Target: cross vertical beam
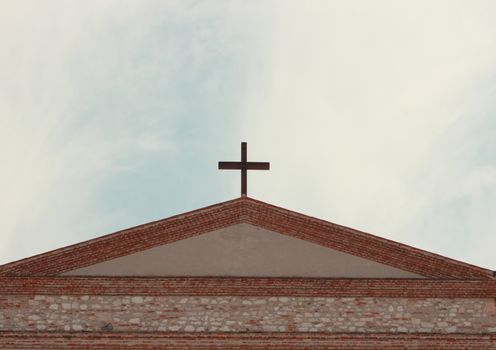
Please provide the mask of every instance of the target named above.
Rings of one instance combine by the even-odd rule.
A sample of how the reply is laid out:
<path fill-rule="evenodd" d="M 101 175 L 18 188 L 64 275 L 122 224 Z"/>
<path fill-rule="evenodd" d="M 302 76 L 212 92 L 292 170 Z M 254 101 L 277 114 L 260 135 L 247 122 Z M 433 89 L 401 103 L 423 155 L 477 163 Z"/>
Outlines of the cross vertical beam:
<path fill-rule="evenodd" d="M 247 196 L 247 170 L 270 170 L 270 163 L 266 162 L 247 162 L 247 143 L 242 141 L 241 146 L 241 162 L 220 161 L 218 164 L 218 169 L 225 170 L 241 170 L 241 196 Z"/>
<path fill-rule="evenodd" d="M 247 195 L 247 143 L 242 141 L 241 146 L 241 195 Z"/>

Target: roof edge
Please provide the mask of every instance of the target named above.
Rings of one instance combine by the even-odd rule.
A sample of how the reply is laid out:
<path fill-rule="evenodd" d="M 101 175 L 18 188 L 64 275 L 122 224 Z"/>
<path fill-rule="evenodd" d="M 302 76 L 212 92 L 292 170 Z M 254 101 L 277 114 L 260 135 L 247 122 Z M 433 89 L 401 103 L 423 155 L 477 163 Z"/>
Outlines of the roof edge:
<path fill-rule="evenodd" d="M 264 202 L 260 200 L 248 197 L 246 198 L 253 202 L 268 206 L 278 210 L 289 212 L 293 215 L 308 219 L 314 220 L 322 223 L 323 224 L 330 224 L 352 233 L 375 238 L 376 239 L 387 243 L 393 245 L 402 247 L 419 252 L 420 253 L 448 261 L 452 263 L 482 271 L 495 278 L 496 271 L 455 259 L 445 256 L 441 254 L 435 253 L 403 243 L 399 242 L 370 233 L 352 228 L 351 227 L 333 223 L 310 215 L 304 214 L 272 204 Z"/>
<path fill-rule="evenodd" d="M 103 242 L 113 238 L 116 236 L 130 232 L 141 230 L 155 226 L 166 221 L 178 219 L 225 206 L 244 200 L 247 197 L 239 197 L 237 198 L 210 205 L 200 208 L 167 217 L 116 231 L 93 238 L 44 252 L 0 265 L 0 276 L 4 275 L 4 271 L 10 270 L 12 268 L 37 259 L 55 255 L 78 247 L 82 247 L 97 242 Z"/>
<path fill-rule="evenodd" d="M 307 220 L 311 220 L 319 223 L 323 225 L 332 225 L 332 226 L 348 232 L 352 234 L 359 235 L 366 238 L 372 238 L 378 241 L 381 241 L 389 245 L 398 247 L 419 253 L 420 254 L 443 260 L 448 263 L 457 265 L 466 268 L 475 270 L 486 275 L 492 279 L 496 279 L 496 271 L 458 260 L 425 250 L 403 243 L 402 243 L 373 234 L 346 226 L 338 224 L 305 214 L 300 213 L 292 210 L 256 199 L 250 197 L 246 197 L 247 200 L 257 204 L 273 208 L 274 210 L 278 210 Z"/>
<path fill-rule="evenodd" d="M 65 272 L 147 249 L 158 245 L 165 244 L 240 223 L 247 223 L 315 243 L 333 249 L 389 265 L 433 279 L 453 278 L 464 279 L 495 279 L 493 271 L 388 239 L 287 209 L 246 196 L 233 199 L 132 227 L 8 263 L 0 266 L 0 276 L 55 276 Z M 145 234 L 147 239 L 140 239 Z"/>

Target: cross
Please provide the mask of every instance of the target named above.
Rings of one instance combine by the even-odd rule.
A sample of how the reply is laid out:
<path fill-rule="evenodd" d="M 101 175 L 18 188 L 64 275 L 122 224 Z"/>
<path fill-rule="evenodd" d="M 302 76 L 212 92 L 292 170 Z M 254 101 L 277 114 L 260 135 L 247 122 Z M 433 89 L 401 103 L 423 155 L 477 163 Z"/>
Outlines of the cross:
<path fill-rule="evenodd" d="M 218 169 L 225 170 L 241 170 L 241 195 L 246 197 L 247 193 L 247 170 L 270 170 L 270 163 L 266 162 L 247 162 L 247 143 L 242 141 L 241 146 L 241 162 L 220 161 L 218 164 Z"/>

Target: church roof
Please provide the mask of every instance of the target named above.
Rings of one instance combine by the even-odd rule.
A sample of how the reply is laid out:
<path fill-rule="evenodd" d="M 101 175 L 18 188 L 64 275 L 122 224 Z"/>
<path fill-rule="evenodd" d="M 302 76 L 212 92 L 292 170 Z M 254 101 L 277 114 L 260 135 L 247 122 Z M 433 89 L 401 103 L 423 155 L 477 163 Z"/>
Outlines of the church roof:
<path fill-rule="evenodd" d="M 341 253 L 399 270 L 421 278 L 440 279 L 487 280 L 493 279 L 492 271 L 465 263 L 363 232 L 295 212 L 259 201 L 248 197 L 242 197 L 236 199 L 124 230 L 0 266 L 0 276 L 57 276 L 66 275 L 70 272 L 146 251 L 238 225 L 244 224 L 306 242 Z"/>

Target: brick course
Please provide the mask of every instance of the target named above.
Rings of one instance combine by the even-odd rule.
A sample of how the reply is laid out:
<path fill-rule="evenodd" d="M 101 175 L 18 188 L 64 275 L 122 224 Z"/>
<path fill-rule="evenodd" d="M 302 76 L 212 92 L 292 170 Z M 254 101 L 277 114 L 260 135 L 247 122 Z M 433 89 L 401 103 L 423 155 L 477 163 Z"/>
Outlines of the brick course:
<path fill-rule="evenodd" d="M 241 296 L 311 296 L 334 297 L 387 297 L 428 298 L 496 298 L 496 280 L 435 280 L 413 279 L 336 279 L 314 278 L 265 278 L 235 277 L 230 278 L 218 277 L 171 277 L 167 278 L 119 277 L 0 277 L 0 295 L 31 295 L 35 294 L 60 295 L 157 295 L 168 296 L 180 295 Z"/>
<path fill-rule="evenodd" d="M 237 334 L 213 333 L 209 334 L 201 333 L 190 334 L 170 333 L 158 334 L 136 333 L 35 333 L 0 332 L 0 348 L 7 349 L 35 348 L 40 349 L 97 349 L 114 350 L 131 349 L 152 350 L 212 350 L 216 349 L 233 350 L 358 350 L 394 349 L 399 350 L 437 349 L 452 350 L 496 350 L 496 335 L 470 335 L 452 334 L 446 335 L 412 334 L 335 334 L 309 333 L 304 334 L 286 333 L 251 333 Z"/>

